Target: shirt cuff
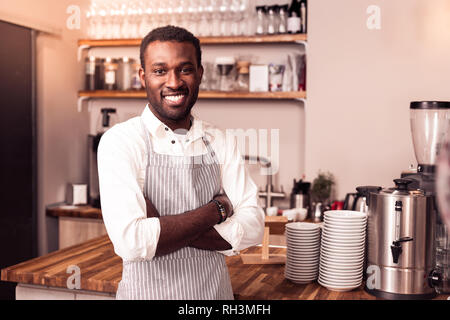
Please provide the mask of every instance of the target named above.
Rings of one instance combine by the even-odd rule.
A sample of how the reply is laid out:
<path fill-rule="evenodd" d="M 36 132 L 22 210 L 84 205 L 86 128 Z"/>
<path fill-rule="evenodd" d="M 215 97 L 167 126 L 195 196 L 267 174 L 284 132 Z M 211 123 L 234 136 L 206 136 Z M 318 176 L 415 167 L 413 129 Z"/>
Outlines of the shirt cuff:
<path fill-rule="evenodd" d="M 218 252 L 228 256 L 238 255 L 239 253 L 238 248 L 244 235 L 244 231 L 241 225 L 237 221 L 233 221 L 233 217 L 227 218 L 227 220 L 220 224 L 216 224 L 214 227 L 221 237 L 230 244 L 232 248 L 227 250 L 217 251 Z"/>

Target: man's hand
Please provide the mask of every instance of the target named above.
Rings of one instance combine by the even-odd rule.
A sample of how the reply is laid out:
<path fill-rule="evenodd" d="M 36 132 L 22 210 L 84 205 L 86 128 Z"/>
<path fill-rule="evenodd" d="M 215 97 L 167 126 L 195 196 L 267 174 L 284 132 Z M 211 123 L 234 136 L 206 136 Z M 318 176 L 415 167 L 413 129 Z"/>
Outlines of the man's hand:
<path fill-rule="evenodd" d="M 152 203 L 148 198 L 144 197 L 146 202 L 146 206 L 147 218 L 154 217 L 160 217 L 159 213 L 156 209 Z"/>
<path fill-rule="evenodd" d="M 227 214 L 227 218 L 231 217 L 234 213 L 233 208 L 233 206 L 230 200 L 224 191 L 221 192 L 223 193 L 220 193 L 214 196 L 213 199 L 219 201 L 225 208 Z"/>

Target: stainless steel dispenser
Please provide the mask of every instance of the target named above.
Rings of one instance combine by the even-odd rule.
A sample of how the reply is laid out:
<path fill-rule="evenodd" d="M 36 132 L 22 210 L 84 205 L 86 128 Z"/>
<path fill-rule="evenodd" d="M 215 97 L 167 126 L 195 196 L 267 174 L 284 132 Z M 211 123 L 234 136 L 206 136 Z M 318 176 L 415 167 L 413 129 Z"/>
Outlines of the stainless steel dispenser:
<path fill-rule="evenodd" d="M 434 297 L 436 293 L 434 289 L 429 283 L 428 278 L 435 266 L 435 232 L 436 216 L 433 197 L 420 190 L 409 190 L 408 185 L 412 183 L 412 179 L 394 179 L 396 187 L 377 191 L 370 191 L 368 197 L 368 254 L 366 290 L 373 295 L 387 299 L 426 299 Z"/>

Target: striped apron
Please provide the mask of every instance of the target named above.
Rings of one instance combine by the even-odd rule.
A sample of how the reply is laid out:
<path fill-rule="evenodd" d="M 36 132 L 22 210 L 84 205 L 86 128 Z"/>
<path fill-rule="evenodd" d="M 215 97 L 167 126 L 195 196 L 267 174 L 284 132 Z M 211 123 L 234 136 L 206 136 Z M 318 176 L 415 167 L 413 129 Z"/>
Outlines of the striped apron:
<path fill-rule="evenodd" d="M 213 251 L 189 247 L 185 247 L 164 256 L 155 256 L 152 260 L 136 261 L 123 261 L 122 279 L 119 284 L 116 299 L 137 300 L 222 300 L 233 299 L 232 289 L 228 271 L 223 254 Z M 198 208 L 206 204 L 219 192 L 221 187 L 220 166 L 210 144 L 204 136 L 202 139 L 207 149 L 207 154 L 196 156 L 175 156 L 158 154 L 153 151 L 148 131 L 141 120 L 147 148 L 148 156 L 143 194 L 153 203 L 161 216 L 178 214 Z"/>

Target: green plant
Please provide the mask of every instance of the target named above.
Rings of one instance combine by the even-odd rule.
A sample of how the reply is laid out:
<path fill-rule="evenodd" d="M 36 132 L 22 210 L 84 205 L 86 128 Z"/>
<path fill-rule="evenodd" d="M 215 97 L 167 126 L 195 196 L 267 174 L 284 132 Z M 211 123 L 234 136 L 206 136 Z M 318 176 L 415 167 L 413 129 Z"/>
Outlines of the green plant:
<path fill-rule="evenodd" d="M 313 181 L 310 193 L 311 193 L 312 200 L 316 202 L 320 202 L 324 203 L 330 198 L 333 186 L 335 185 L 335 181 L 334 177 L 332 173 L 328 172 L 323 173 L 319 171 L 318 175 Z"/>

